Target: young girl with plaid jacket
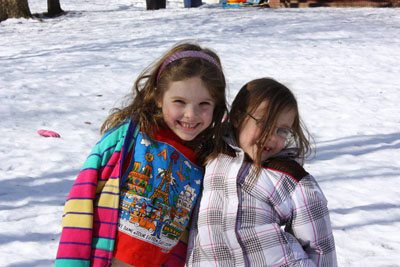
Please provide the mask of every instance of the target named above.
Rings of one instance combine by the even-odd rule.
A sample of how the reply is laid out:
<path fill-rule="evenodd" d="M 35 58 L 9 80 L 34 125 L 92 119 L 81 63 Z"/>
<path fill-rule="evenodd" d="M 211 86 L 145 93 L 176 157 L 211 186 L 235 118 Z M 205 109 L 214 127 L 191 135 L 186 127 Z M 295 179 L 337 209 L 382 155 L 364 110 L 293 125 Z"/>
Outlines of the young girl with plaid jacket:
<path fill-rule="evenodd" d="M 224 138 L 225 147 L 220 154 L 207 164 L 203 185 L 203 192 L 192 222 L 187 260 L 187 266 L 217 266 L 221 267 L 242 266 L 337 266 L 335 247 L 326 199 L 317 182 L 298 162 L 304 160 L 311 150 L 308 133 L 301 122 L 295 97 L 287 87 L 269 78 L 263 78 L 249 82 L 241 89 L 233 102 L 227 125 L 229 134 Z"/>

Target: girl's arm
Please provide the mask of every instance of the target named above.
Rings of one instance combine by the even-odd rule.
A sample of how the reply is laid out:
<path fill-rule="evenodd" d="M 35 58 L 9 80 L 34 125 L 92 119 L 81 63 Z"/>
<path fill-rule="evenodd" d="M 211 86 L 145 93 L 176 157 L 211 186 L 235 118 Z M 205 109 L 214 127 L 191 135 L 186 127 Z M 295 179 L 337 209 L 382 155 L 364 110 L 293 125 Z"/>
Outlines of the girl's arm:
<path fill-rule="evenodd" d="M 311 175 L 307 174 L 299 182 L 292 196 L 292 200 L 294 205 L 293 214 L 291 220 L 287 225 L 285 230 L 293 234 L 298 240 L 309 257 L 318 266 L 337 266 L 337 262 L 335 249 L 334 238 L 332 232 L 330 219 L 327 205 L 327 201 L 322 191 L 315 180 Z"/>
<path fill-rule="evenodd" d="M 93 230 L 98 224 L 96 215 L 96 211 L 101 203 L 96 203 L 96 193 L 99 193 L 107 184 L 111 188 L 119 188 L 119 179 L 115 179 L 118 175 L 116 173 L 119 163 L 121 149 L 124 138 L 123 134 L 126 132 L 127 124 L 124 124 L 119 127 L 106 133 L 102 138 L 95 146 L 85 161 L 84 165 L 75 181 L 67 198 L 64 209 L 62 223 L 62 231 L 56 259 L 56 266 L 90 266 L 92 251 L 92 246 L 97 246 L 97 244 L 105 244 L 99 236 L 94 236 Z M 110 245 L 105 245 L 112 250 L 113 243 L 109 241 Z M 115 183 L 114 187 L 110 183 Z"/>

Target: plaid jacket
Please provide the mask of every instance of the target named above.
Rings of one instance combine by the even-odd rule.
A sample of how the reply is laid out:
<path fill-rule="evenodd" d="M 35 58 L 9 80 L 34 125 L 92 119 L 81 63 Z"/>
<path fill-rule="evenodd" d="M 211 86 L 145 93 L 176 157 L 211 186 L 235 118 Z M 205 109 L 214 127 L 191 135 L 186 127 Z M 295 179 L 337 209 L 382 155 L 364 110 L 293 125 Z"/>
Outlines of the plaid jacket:
<path fill-rule="evenodd" d="M 187 259 L 187 266 L 228 266 L 337 266 L 335 247 L 331 228 L 326 199 L 314 178 L 310 175 L 294 160 L 275 159 L 262 169 L 260 174 L 256 177 L 254 166 L 244 160 L 245 156 L 241 149 L 231 145 L 237 156 L 221 154 L 207 166 L 203 184 L 203 193 L 200 203 L 197 208 L 197 216 L 193 219 Z"/>

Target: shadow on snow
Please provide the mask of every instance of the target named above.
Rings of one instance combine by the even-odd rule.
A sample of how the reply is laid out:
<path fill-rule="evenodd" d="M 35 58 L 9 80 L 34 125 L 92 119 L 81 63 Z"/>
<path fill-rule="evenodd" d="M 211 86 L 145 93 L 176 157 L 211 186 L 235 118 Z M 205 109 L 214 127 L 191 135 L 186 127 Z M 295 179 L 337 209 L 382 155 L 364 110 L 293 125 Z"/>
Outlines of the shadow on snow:
<path fill-rule="evenodd" d="M 344 155 L 350 155 L 357 156 L 381 150 L 396 149 L 400 149 L 400 133 L 393 133 L 391 134 L 354 136 L 337 139 L 324 142 L 319 142 L 317 145 L 317 152 L 315 160 L 330 160 L 337 157 Z"/>

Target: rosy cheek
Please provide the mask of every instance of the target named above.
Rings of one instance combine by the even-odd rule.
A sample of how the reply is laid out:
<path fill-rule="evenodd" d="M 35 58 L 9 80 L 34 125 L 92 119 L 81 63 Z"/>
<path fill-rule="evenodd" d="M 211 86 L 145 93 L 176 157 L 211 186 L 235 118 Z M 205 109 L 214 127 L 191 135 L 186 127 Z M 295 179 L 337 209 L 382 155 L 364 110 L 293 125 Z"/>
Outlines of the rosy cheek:
<path fill-rule="evenodd" d="M 277 147 L 280 152 L 284 147 L 285 145 L 285 142 L 280 141 Z"/>
<path fill-rule="evenodd" d="M 211 121 L 213 116 L 213 111 L 211 110 L 206 110 L 208 111 L 203 111 L 201 114 L 201 116 L 205 119 L 203 120 L 210 121 Z"/>
<path fill-rule="evenodd" d="M 258 128 L 254 129 L 253 134 L 253 138 L 257 140 L 259 139 L 261 134 L 261 130 L 257 127 Z"/>

